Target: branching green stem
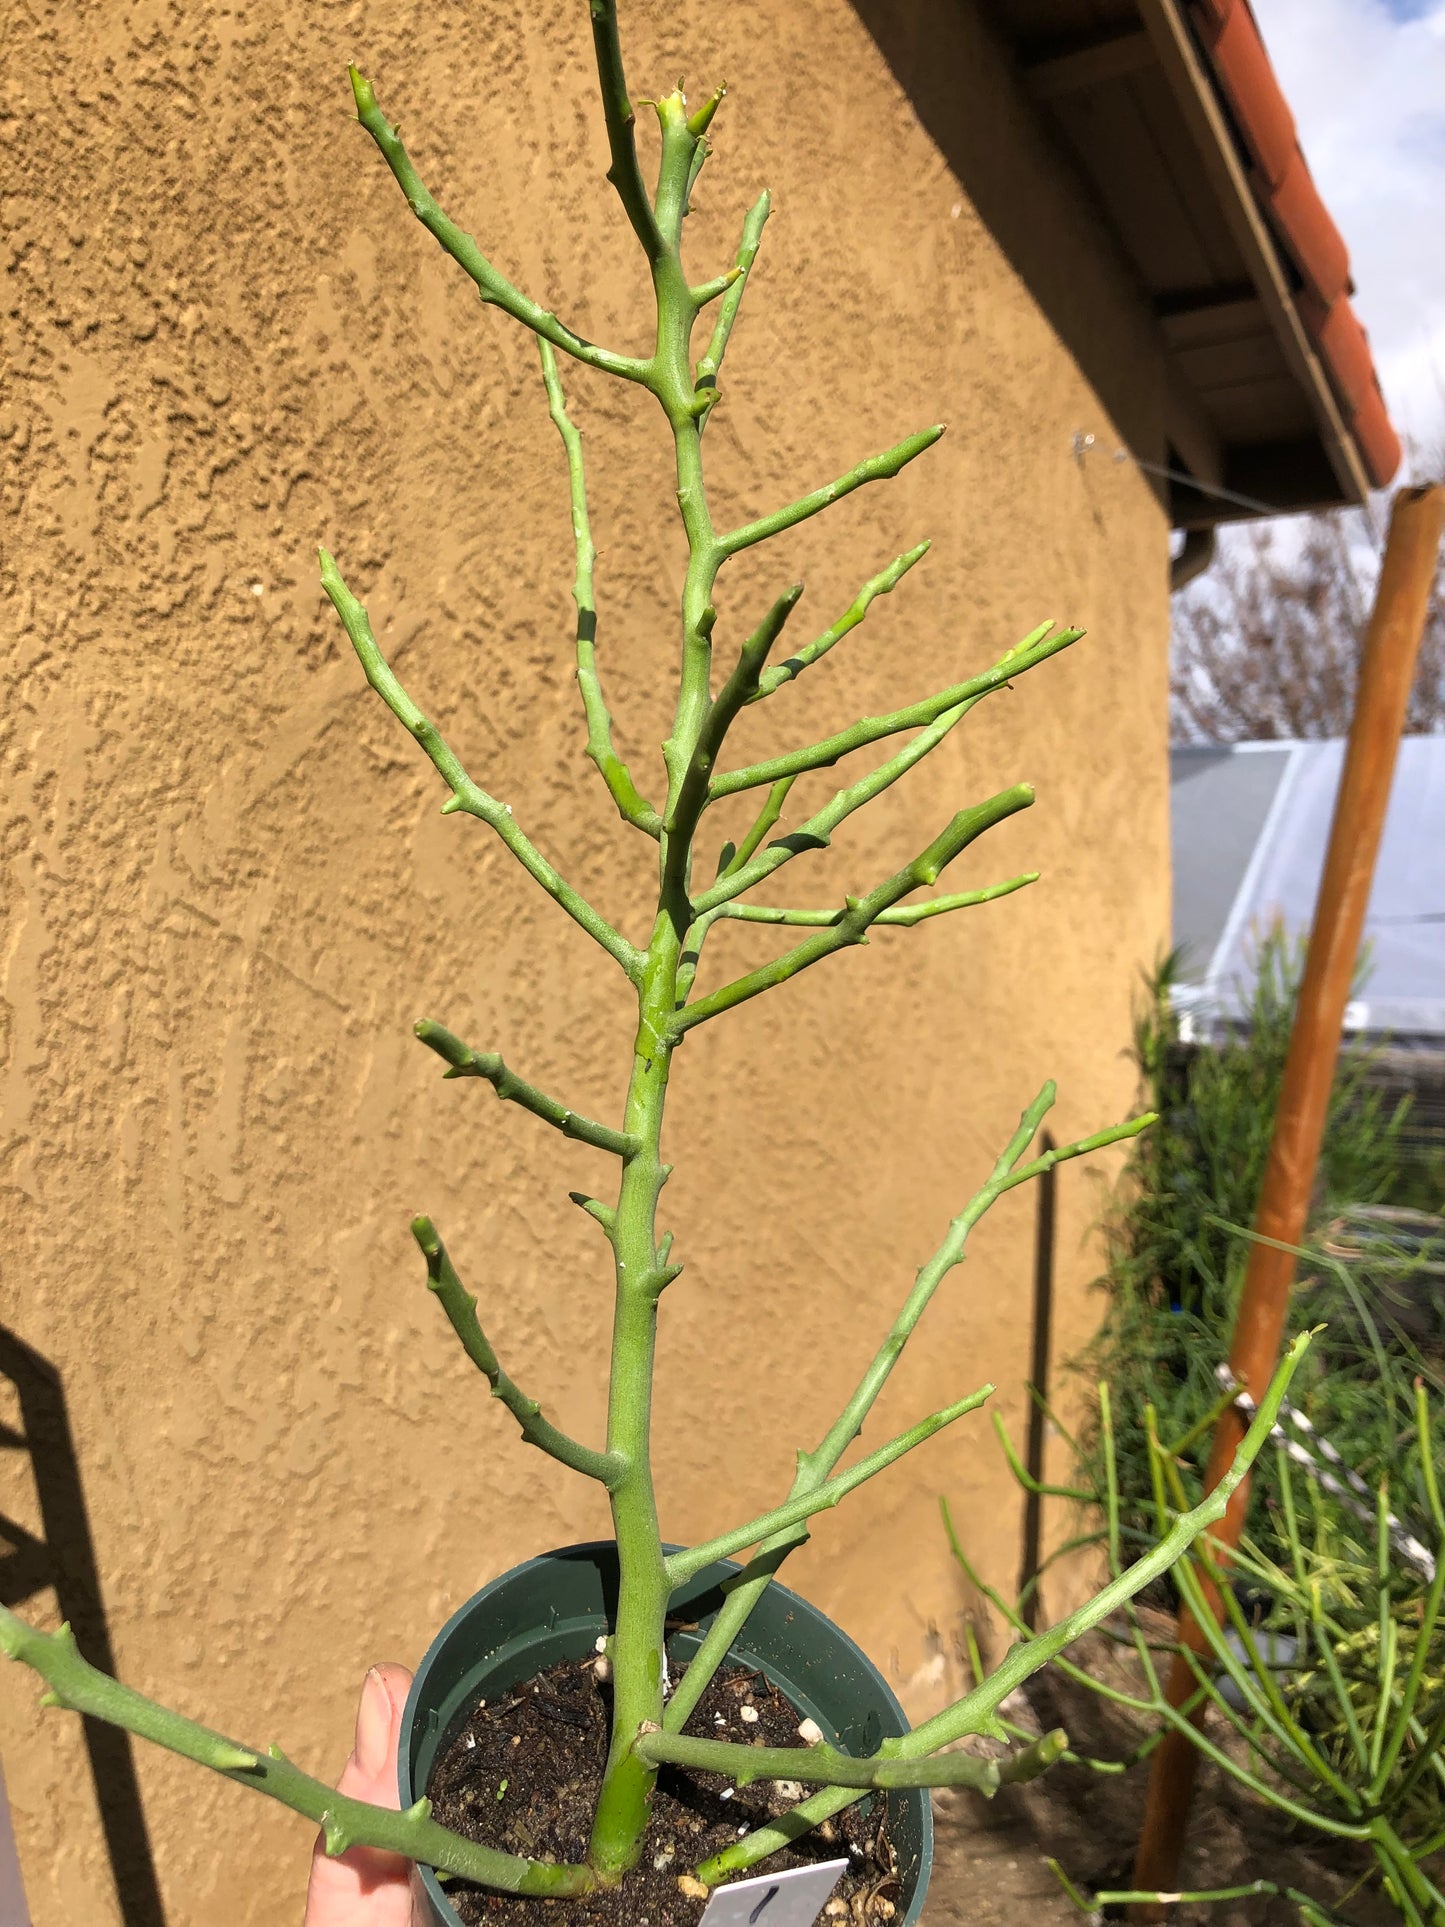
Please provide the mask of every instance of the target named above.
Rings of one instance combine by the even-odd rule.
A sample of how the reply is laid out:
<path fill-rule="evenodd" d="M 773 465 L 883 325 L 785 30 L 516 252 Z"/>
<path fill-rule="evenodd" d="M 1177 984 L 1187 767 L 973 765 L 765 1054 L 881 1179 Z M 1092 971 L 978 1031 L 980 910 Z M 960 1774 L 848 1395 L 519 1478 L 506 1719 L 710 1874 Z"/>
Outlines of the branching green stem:
<path fill-rule="evenodd" d="M 376 144 L 416 216 L 476 285 L 484 302 L 499 307 L 544 340 L 590 366 L 626 380 L 647 383 L 650 364 L 637 358 L 620 355 L 586 341 L 514 286 L 484 256 L 473 239 L 445 215 L 419 177 L 398 135 L 379 109 L 371 83 L 354 66 L 349 70 L 358 119 Z"/>
<path fill-rule="evenodd" d="M 887 450 L 863 460 L 838 479 L 757 520 L 718 538 L 718 546 L 724 558 L 730 557 L 801 524 L 860 487 L 873 482 L 893 479 L 905 466 L 936 443 L 944 433 L 944 425 L 938 424 L 908 437 Z"/>
<path fill-rule="evenodd" d="M 319 550 L 322 585 L 338 614 L 372 688 L 420 744 L 451 792 L 442 812 L 463 811 L 487 823 L 538 884 L 634 979 L 640 963 L 637 952 L 544 858 L 516 824 L 510 805 L 502 804 L 474 783 L 435 727 L 407 694 L 377 646 L 365 607 L 350 593 L 328 551 Z"/>
<path fill-rule="evenodd" d="M 1230 1498 L 1266 1442 L 1289 1382 L 1309 1342 L 1309 1333 L 1295 1339 L 1263 1399 L 1227 1474 L 1200 1505 L 1180 1516 L 1159 1543 L 1058 1624 L 1012 1647 L 996 1670 L 951 1707 L 915 1728 L 896 1743 L 899 1758 L 922 1758 L 959 1739 L 983 1729 L 1009 1694 L 1071 1644 L 1172 1567 L 1195 1540 L 1222 1516 Z M 856 1799 L 857 1795 L 836 1787 L 810 1797 L 773 1826 L 757 1830 L 698 1867 L 698 1879 L 710 1886 L 743 1871 Z M 1360 1838 L 1362 1833 L 1342 1826 L 1337 1830 Z"/>
<path fill-rule="evenodd" d="M 764 838 L 780 818 L 785 800 L 796 778 L 785 778 L 770 788 L 767 797 L 740 845 L 725 844 L 719 856 L 716 880 L 721 881 L 745 867 L 751 860 Z"/>
<path fill-rule="evenodd" d="M 782 663 L 765 671 L 750 702 L 761 700 L 793 680 L 832 649 L 840 640 L 863 622 L 872 603 L 877 597 L 890 593 L 906 573 L 927 554 L 931 544 L 925 541 L 902 555 L 867 582 L 842 616 L 819 637 Z"/>
<path fill-rule="evenodd" d="M 800 853 L 829 847 L 833 832 L 853 813 L 871 803 L 934 751 L 958 725 L 974 704 L 966 700 L 941 713 L 906 745 L 858 780 L 842 789 L 795 830 L 773 840 L 743 861 L 739 859 L 727 867 L 711 888 L 698 895 L 694 908 L 699 917 L 752 889 Z M 769 792 L 770 798 L 779 793 L 782 785 L 796 780 L 795 776 L 780 777 Z"/>
<path fill-rule="evenodd" d="M 806 968 L 841 949 L 865 941 L 869 929 L 880 915 L 916 889 L 933 884 L 942 870 L 988 828 L 1033 804 L 1033 787 L 1021 783 L 972 808 L 958 812 L 946 828 L 915 859 L 863 897 L 847 899 L 839 918 L 814 937 L 807 938 L 779 957 L 680 1010 L 673 1019 L 673 1034 L 678 1037 L 710 1018 L 790 979 Z"/>
<path fill-rule="evenodd" d="M 735 263 L 737 274 L 724 295 L 709 344 L 697 364 L 694 380 L 694 409 L 700 434 L 718 398 L 717 379 L 750 273 L 759 249 L 762 232 L 770 211 L 770 198 L 765 189 L 751 208 L 745 220 Z"/>
<path fill-rule="evenodd" d="M 874 927 L 910 927 L 955 910 L 976 906 L 1005 897 L 1039 880 L 1039 872 L 1027 872 L 1008 880 L 972 891 L 943 896 L 921 904 L 897 906 L 883 911 L 874 920 Z M 801 909 L 734 902 L 720 905 L 716 914 L 722 917 L 763 924 L 805 927 L 835 927 L 846 913 L 844 909 Z"/>
<path fill-rule="evenodd" d="M 854 1757 L 828 1745 L 800 1747 L 758 1747 L 656 1731 L 642 1733 L 636 1750 L 654 1765 L 675 1764 L 692 1770 L 725 1774 L 741 1788 L 761 1778 L 863 1790 L 917 1787 L 966 1787 L 990 1797 L 1003 1785 L 1023 1783 L 1038 1777 L 1059 1759 L 1067 1748 L 1067 1734 L 1057 1729 L 1028 1746 L 997 1759 L 962 1753 L 943 1754 L 919 1761 L 899 1756 L 896 1741 L 886 1742 L 876 1755 Z"/>
<path fill-rule="evenodd" d="M 661 817 L 639 793 L 629 770 L 614 748 L 611 716 L 601 690 L 595 651 L 597 620 L 594 586 L 595 546 L 592 540 L 587 500 L 581 435 L 568 416 L 552 345 L 543 338 L 538 342 L 550 416 L 562 439 L 567 458 L 576 565 L 573 594 L 577 618 L 575 644 L 578 681 L 588 728 L 586 753 L 596 765 L 622 818 L 656 839 L 661 834 Z"/>
<path fill-rule="evenodd" d="M 710 791 L 714 799 L 832 765 L 847 755 L 885 737 L 933 723 L 946 712 L 959 708 L 962 714 L 976 702 L 1080 640 L 1082 630 L 1064 629 L 1039 641 L 1039 630 L 1004 656 L 993 668 L 926 699 L 885 715 L 862 718 L 847 729 L 817 743 L 714 778 Z"/>
<path fill-rule="evenodd" d="M 500 1400 L 517 1420 L 524 1440 L 563 1464 L 611 1489 L 627 1469 L 619 1455 L 599 1452 L 578 1443 L 543 1417 L 539 1403 L 522 1392 L 502 1367 L 477 1317 L 475 1296 L 464 1287 L 430 1219 L 424 1216 L 414 1219 L 411 1228 L 426 1261 L 429 1287 L 437 1296 L 468 1356 L 489 1381 L 492 1396 Z"/>
<path fill-rule="evenodd" d="M 68 1624 L 47 1635 L 0 1606 L 0 1650 L 34 1669 L 49 1686 L 43 1702 L 98 1719 L 162 1746 L 276 1800 L 322 1826 L 327 1854 L 337 1855 L 356 1845 L 383 1849 L 509 1893 L 560 1896 L 584 1893 L 597 1884 L 592 1868 L 526 1859 L 479 1845 L 445 1829 L 430 1818 L 430 1802 L 424 1798 L 402 1813 L 346 1797 L 295 1767 L 274 1748 L 264 1754 L 247 1749 L 208 1728 L 155 1703 L 90 1666 L 79 1654 Z"/>
<path fill-rule="evenodd" d="M 856 1439 L 929 1303 L 946 1276 L 963 1261 L 970 1231 L 1002 1195 L 1070 1159 L 1133 1137 L 1154 1121 L 1152 1115 L 1052 1150 L 1025 1164 L 1021 1162 L 1055 1100 L 1056 1088 L 1050 1081 L 1021 1116 L 1017 1129 L 996 1161 L 989 1178 L 950 1225 L 942 1244 L 920 1271 L 899 1314 L 842 1411 L 812 1453 L 800 1451 L 790 1501 L 804 1498 L 829 1478 L 850 1444 Z M 761 1595 L 786 1557 L 809 1537 L 804 1526 L 795 1524 L 767 1537 L 741 1574 L 730 1582 L 724 1602 L 667 1705 L 663 1723 L 669 1731 L 679 1731 L 738 1636 Z"/>
<path fill-rule="evenodd" d="M 640 171 L 635 144 L 635 116 L 625 80 L 617 24 L 615 0 L 589 0 L 595 56 L 611 159 L 607 177 L 614 187 L 628 219 L 650 263 L 655 265 L 665 252 L 665 243 Z"/>
<path fill-rule="evenodd" d="M 961 1417 L 977 1409 L 996 1389 L 988 1384 L 967 1397 L 932 1414 L 846 1470 L 745 1524 L 682 1552 L 669 1555 L 665 1563 L 671 1585 L 676 1588 L 711 1563 L 764 1540 L 838 1504 L 844 1496 Z"/>
<path fill-rule="evenodd" d="M 475 1077 L 490 1082 L 499 1098 L 516 1103 L 563 1134 L 625 1159 L 634 1155 L 640 1146 L 625 1132 L 608 1127 L 567 1108 L 509 1070 L 500 1055 L 475 1052 L 443 1026 L 425 1018 L 414 1025 L 414 1034 L 448 1064 L 444 1079 Z"/>
<path fill-rule="evenodd" d="M 1024 1638 L 1031 1637 L 1031 1629 L 1020 1611 L 989 1583 L 968 1558 L 958 1537 L 946 1499 L 940 1499 L 940 1510 L 951 1551 L 968 1581 L 999 1613 L 1006 1626 Z M 1111 1703 L 1144 1715 L 1154 1712 L 1154 1700 L 1133 1695 L 1096 1678 L 1060 1655 L 1052 1663 L 1063 1677 L 1091 1691 Z M 1097 1534 L 1090 1534 L 1068 1545 L 1069 1551 L 1097 1543 Z M 1182 1710 L 1188 1715 L 1203 1695 L 1188 1701 Z M 975 1678 L 982 1678 L 984 1671 L 981 1661 L 974 1666 Z"/>

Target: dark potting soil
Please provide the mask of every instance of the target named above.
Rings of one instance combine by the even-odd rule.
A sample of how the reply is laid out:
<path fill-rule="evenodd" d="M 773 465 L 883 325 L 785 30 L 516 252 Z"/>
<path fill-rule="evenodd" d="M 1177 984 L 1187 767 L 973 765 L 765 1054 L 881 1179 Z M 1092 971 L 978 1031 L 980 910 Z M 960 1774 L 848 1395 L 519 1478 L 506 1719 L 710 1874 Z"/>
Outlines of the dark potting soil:
<path fill-rule="evenodd" d="M 524 1855 L 573 1863 L 584 1858 L 610 1736 L 611 1694 L 590 1660 L 564 1662 L 473 1710 L 437 1758 L 428 1788 L 436 1820 L 473 1840 Z M 677 1880 L 705 1859 L 797 1802 L 797 1784 L 758 1781 L 722 1796 L 731 1784 L 721 1776 L 667 1767 L 660 1772 L 642 1860 L 617 1888 L 559 1901 L 501 1895 L 460 1880 L 444 1883 L 448 1898 L 468 1927 L 695 1927 L 707 1903 L 682 1893 Z M 845 1857 L 850 1861 L 830 1901 L 829 1927 L 885 1927 L 901 1909 L 896 1857 L 887 1833 L 887 1796 L 876 1795 L 866 1817 L 854 1805 L 772 1857 L 753 1873 Z M 798 1746 L 799 1712 L 759 1674 L 733 1669 L 716 1675 L 684 1729 L 693 1735 L 772 1746 Z"/>

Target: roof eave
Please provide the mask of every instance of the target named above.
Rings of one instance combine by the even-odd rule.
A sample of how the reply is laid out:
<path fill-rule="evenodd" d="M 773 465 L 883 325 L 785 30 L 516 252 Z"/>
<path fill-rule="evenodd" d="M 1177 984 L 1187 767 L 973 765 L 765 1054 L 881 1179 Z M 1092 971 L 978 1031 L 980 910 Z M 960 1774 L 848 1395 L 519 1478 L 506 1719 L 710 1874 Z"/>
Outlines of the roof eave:
<path fill-rule="evenodd" d="M 1211 76 L 1175 0 L 1134 0 L 1153 49 L 1192 136 L 1223 213 L 1294 376 L 1307 396 L 1323 451 L 1339 493 L 1333 501 L 1317 487 L 1307 490 L 1299 508 L 1364 503 L 1371 486 L 1360 448 L 1343 415 L 1323 363 L 1309 339 L 1294 292 L 1290 288 L 1278 250 L 1253 191 Z M 1175 518 L 1180 526 L 1200 525 L 1246 514 L 1250 511 L 1199 496 L 1196 505 L 1180 501 Z"/>

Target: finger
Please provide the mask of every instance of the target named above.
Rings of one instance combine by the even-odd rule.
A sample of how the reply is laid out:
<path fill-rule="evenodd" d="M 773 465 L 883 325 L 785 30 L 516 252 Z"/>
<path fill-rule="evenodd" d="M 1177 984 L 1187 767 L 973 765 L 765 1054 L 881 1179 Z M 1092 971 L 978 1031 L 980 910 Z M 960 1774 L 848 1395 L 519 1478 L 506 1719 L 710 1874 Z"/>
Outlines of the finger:
<path fill-rule="evenodd" d="M 324 1840 L 319 1837 L 313 1854 L 304 1927 L 412 1927 L 412 1863 L 403 1857 L 370 1848 L 353 1848 L 333 1859 L 325 1855 Z M 402 1715 L 412 1676 L 398 1665 L 382 1665 L 371 1668 L 363 1685 L 352 1752 L 337 1784 L 340 1792 L 381 1806 L 400 1807 L 396 1770 Z"/>

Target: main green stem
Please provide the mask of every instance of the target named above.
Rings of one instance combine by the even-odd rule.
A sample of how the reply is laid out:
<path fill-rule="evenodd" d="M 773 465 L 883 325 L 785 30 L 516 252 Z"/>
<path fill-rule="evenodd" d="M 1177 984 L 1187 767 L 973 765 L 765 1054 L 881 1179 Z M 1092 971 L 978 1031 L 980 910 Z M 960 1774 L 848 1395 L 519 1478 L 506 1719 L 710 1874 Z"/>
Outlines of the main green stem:
<path fill-rule="evenodd" d="M 644 1722 L 660 1722 L 663 1697 L 661 1661 L 669 1583 L 662 1551 L 651 1464 L 650 1427 L 658 1297 L 669 1276 L 656 1235 L 657 1202 L 667 1175 L 660 1149 L 671 1045 L 666 1033 L 681 946 L 666 915 L 661 915 L 647 954 L 639 990 L 639 1023 L 626 1107 L 626 1128 L 640 1146 L 625 1164 L 612 1233 L 616 1281 L 607 1449 L 626 1466 L 610 1493 L 621 1574 L 612 1652 L 614 1695 L 611 1746 L 589 1848 L 589 1859 L 604 1878 L 625 1872 L 639 1856 L 655 1774 L 633 1753 L 633 1743 Z"/>
<path fill-rule="evenodd" d="M 661 835 L 659 910 L 638 978 L 639 1019 L 623 1129 L 636 1148 L 625 1161 L 612 1237 L 616 1282 L 607 1447 L 627 1468 L 610 1491 L 621 1578 L 611 1657 L 614 1693 L 611 1746 L 589 1846 L 589 1860 L 603 1880 L 619 1877 L 639 1859 L 657 1769 L 638 1757 L 634 1743 L 645 1724 L 661 1725 L 664 1698 L 663 1657 L 669 1582 L 662 1551 L 651 1464 L 650 1428 L 658 1298 L 672 1275 L 658 1244 L 657 1205 L 669 1169 L 662 1162 L 661 1141 L 684 937 L 692 921 L 689 891 L 692 846 L 701 807 L 682 810 L 683 788 L 709 712 L 713 589 L 722 560 L 705 495 L 690 346 L 698 304 L 682 269 L 679 242 L 697 137 L 689 129 L 680 93 L 658 102 L 663 152 L 655 210 L 660 244 L 651 262 L 657 309 L 656 346 L 647 381 L 666 413 L 674 437 L 677 497 L 690 552 L 681 603 L 682 666 L 677 706 L 665 753 L 669 790 Z"/>

